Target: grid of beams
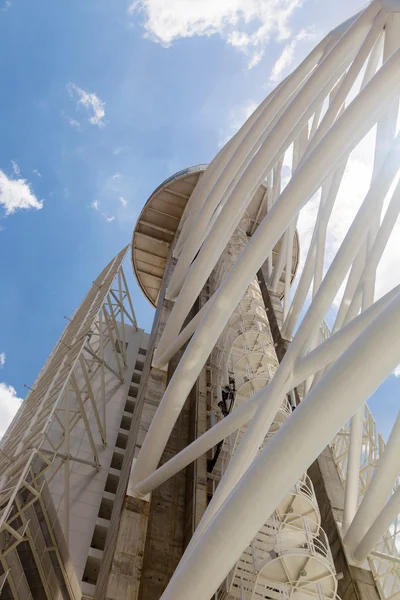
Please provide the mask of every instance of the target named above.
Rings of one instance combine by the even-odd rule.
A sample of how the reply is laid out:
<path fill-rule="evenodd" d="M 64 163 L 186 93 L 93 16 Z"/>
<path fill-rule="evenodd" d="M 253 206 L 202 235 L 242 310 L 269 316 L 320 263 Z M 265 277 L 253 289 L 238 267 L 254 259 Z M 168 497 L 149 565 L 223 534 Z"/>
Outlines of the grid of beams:
<path fill-rule="evenodd" d="M 0 588 L 8 582 L 16 598 L 17 589 L 7 564 L 7 556 L 22 542 L 31 542 L 31 549 L 35 548 L 26 511 L 37 502 L 52 540 L 52 546 L 47 550 L 56 552 L 59 565 L 63 568 L 62 562 L 42 494 L 43 486 L 48 484 L 60 469 L 64 469 L 64 534 L 68 544 L 69 492 L 70 461 L 77 461 L 98 469 L 99 461 L 95 438 L 99 438 L 105 447 L 107 442 L 106 397 L 106 370 L 117 381 L 123 382 L 123 371 L 126 365 L 125 323 L 138 328 L 122 265 L 129 248 L 128 245 L 106 266 L 94 282 L 79 308 L 73 315 L 50 356 L 36 380 L 1 443 L 0 454 L 0 558 L 4 573 L 0 580 Z M 79 423 L 83 424 L 92 452 L 92 460 L 84 460 L 73 454 L 69 441 L 71 434 Z M 93 379 L 100 371 L 100 390 L 95 392 L 92 386 Z M 107 353 L 113 356 L 113 361 L 105 359 Z M 94 416 L 89 423 L 88 410 Z M 46 577 L 42 582 L 46 588 Z"/>

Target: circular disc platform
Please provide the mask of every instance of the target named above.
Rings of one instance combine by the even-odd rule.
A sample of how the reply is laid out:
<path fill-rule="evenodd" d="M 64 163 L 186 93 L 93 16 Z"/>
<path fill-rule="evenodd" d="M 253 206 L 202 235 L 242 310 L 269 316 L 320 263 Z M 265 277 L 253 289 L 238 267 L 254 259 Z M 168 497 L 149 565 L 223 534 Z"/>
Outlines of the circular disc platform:
<path fill-rule="evenodd" d="M 153 193 L 147 201 L 140 214 L 133 233 L 132 246 L 132 261 L 134 273 L 143 292 L 153 306 L 156 306 L 160 289 L 171 244 L 174 238 L 188 200 L 197 183 L 207 166 L 203 164 L 185 169 L 166 179 Z M 266 185 L 262 184 L 255 194 L 247 210 L 249 221 L 247 234 L 252 235 L 267 212 L 266 193 Z M 292 271 L 292 281 L 296 273 L 299 257 L 299 239 L 296 231 L 293 248 Z M 278 293 L 284 294 L 284 271 L 278 286 Z M 273 251 L 273 264 L 277 257 L 281 243 L 281 239 L 276 245 Z"/>

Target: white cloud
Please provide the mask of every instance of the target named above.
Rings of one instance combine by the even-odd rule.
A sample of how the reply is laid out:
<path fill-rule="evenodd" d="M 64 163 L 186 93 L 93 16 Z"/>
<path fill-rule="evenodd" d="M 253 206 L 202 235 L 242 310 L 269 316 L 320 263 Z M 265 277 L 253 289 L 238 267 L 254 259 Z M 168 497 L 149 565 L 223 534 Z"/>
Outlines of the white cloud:
<path fill-rule="evenodd" d="M 93 201 L 90 205 L 90 207 L 97 211 L 99 210 L 99 202 L 100 201 L 97 200 Z"/>
<path fill-rule="evenodd" d="M 121 174 L 118 172 L 116 172 L 113 176 L 112 174 L 112 179 L 115 180 L 115 179 L 119 179 L 121 178 Z"/>
<path fill-rule="evenodd" d="M 113 152 L 114 155 L 119 155 L 121 153 L 122 149 L 121 147 L 118 147 L 114 149 Z"/>
<path fill-rule="evenodd" d="M 3 7 L 1 8 L 0 9 L 1 12 L 5 12 L 8 11 L 11 6 L 12 5 L 11 0 L 5 0 Z"/>
<path fill-rule="evenodd" d="M 113 222 L 115 220 L 115 216 L 108 216 L 107 213 L 102 213 L 102 215 L 107 222 Z"/>
<path fill-rule="evenodd" d="M 15 175 L 19 176 L 20 174 L 20 169 L 18 165 L 15 161 L 11 160 L 11 162 L 13 169 Z"/>
<path fill-rule="evenodd" d="M 227 43 L 240 51 L 244 52 L 250 57 L 249 68 L 254 67 L 262 58 L 266 47 L 271 40 L 281 41 L 289 38 L 291 34 L 289 23 L 290 18 L 295 9 L 301 6 L 303 0 L 234 0 L 171 0 L 167 2 L 163 0 L 135 0 L 131 5 L 129 10 L 130 14 L 139 13 L 145 16 L 143 24 L 148 38 L 167 47 L 177 39 L 198 36 L 218 35 Z"/>
<path fill-rule="evenodd" d="M 21 403 L 22 399 L 18 397 L 15 388 L 4 383 L 0 383 L 0 409 L 1 413 L 0 428 L 0 439 L 3 435 L 11 422 Z"/>
<path fill-rule="evenodd" d="M 100 100 L 98 96 L 94 93 L 88 93 L 70 81 L 67 85 L 67 90 L 72 98 L 78 98 L 78 105 L 81 104 L 93 114 L 89 118 L 89 122 L 100 127 L 104 126 L 103 120 L 105 116 L 104 102 Z M 70 123 L 73 127 L 77 121 L 70 119 Z"/>
<path fill-rule="evenodd" d="M 81 126 L 81 123 L 78 121 L 72 118 L 68 118 L 68 122 L 70 126 L 75 128 L 79 130 L 80 130 Z"/>
<path fill-rule="evenodd" d="M 32 172 L 37 175 L 37 176 L 41 178 L 42 176 L 40 172 L 36 169 L 35 170 L 34 168 Z"/>
<path fill-rule="evenodd" d="M 400 365 L 398 365 L 394 371 L 393 370 L 393 374 L 397 377 L 400 377 Z"/>
<path fill-rule="evenodd" d="M 301 30 L 284 48 L 281 54 L 273 66 L 269 80 L 273 84 L 279 83 L 290 68 L 293 67 L 296 57 L 296 52 L 299 42 L 308 41 L 314 39 L 314 34 Z"/>
<path fill-rule="evenodd" d="M 128 202 L 124 197 L 120 196 L 119 199 L 119 200 L 121 203 L 123 207 L 127 206 Z"/>
<path fill-rule="evenodd" d="M 12 214 L 18 210 L 27 209 L 34 209 L 39 210 L 43 208 L 43 201 L 39 201 L 32 191 L 29 183 L 23 179 L 13 179 L 8 177 L 4 172 L 0 170 L 0 203 L 5 209 L 5 214 L 8 215 Z"/>
<path fill-rule="evenodd" d="M 3 352 L 1 353 L 0 354 L 0 368 L 2 368 L 4 366 L 6 358 L 6 354 Z"/>

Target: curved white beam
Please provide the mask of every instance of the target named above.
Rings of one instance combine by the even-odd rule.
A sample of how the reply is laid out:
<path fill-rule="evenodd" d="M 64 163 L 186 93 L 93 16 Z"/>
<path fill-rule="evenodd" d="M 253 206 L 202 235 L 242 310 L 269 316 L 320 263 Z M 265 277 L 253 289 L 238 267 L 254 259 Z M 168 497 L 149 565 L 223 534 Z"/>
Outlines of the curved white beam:
<path fill-rule="evenodd" d="M 162 600 L 186 600 L 189 588 L 191 591 L 191 600 L 208 600 L 214 593 L 237 559 L 262 526 L 294 482 L 299 478 L 361 403 L 365 401 L 400 361 L 400 337 L 397 333 L 400 323 L 400 298 L 398 295 L 351 346 L 296 409 L 265 449 L 261 451 L 215 517 L 187 556 L 183 566 L 178 568 L 162 596 Z M 294 451 L 287 452 L 288 439 Z M 377 357 L 373 362 L 369 360 L 371 354 Z M 369 370 L 364 368 L 368 362 Z"/>
<path fill-rule="evenodd" d="M 400 433 L 400 412 L 394 424 L 384 452 L 380 459 L 376 470 L 359 508 L 344 538 L 344 543 L 353 553 L 369 529 L 384 507 L 387 500 L 393 488 L 394 483 L 400 472 L 400 457 L 399 453 Z"/>
<path fill-rule="evenodd" d="M 233 309 L 238 303 L 248 285 L 283 232 L 294 218 L 306 201 L 337 166 L 344 154 L 350 151 L 400 94 L 400 81 L 398 74 L 400 63 L 400 52 L 398 51 L 388 60 L 362 92 L 357 96 L 323 139 L 301 169 L 296 172 L 280 197 L 264 220 L 215 295 L 212 306 L 205 316 L 187 348 L 172 378 L 148 432 L 133 471 L 133 476 L 138 482 L 152 472 L 156 467 L 171 431 L 190 390 Z M 248 186 L 244 176 L 238 186 Z M 394 170 L 393 164 L 389 167 Z"/>
<path fill-rule="evenodd" d="M 187 239 L 185 245 L 185 251 L 181 255 L 172 275 L 168 288 L 169 296 L 174 297 L 179 291 L 188 269 L 200 247 L 203 235 L 212 216 L 228 187 L 249 154 L 257 148 L 258 141 L 263 132 L 280 112 L 283 105 L 288 101 L 305 78 L 314 67 L 321 56 L 327 41 L 326 37 L 282 85 L 266 99 L 249 119 L 235 137 L 235 144 L 231 146 L 225 160 L 224 167 L 215 172 L 213 179 L 215 185 L 203 189 L 204 201 L 201 208 L 194 217 L 196 225 Z"/>
<path fill-rule="evenodd" d="M 335 296 L 344 277 L 368 231 L 368 224 L 373 214 L 376 203 L 385 196 L 398 170 L 398 160 L 400 149 L 400 134 L 373 183 L 328 271 L 274 377 L 266 390 L 264 402 L 259 408 L 244 435 L 238 448 L 229 463 L 228 467 L 211 500 L 190 543 L 194 543 L 212 517 L 220 507 L 255 457 L 271 425 L 273 419 L 285 395 L 292 387 L 293 370 L 296 359 L 306 353 L 329 307 Z"/>
<path fill-rule="evenodd" d="M 368 555 L 374 548 L 383 534 L 387 531 L 400 512 L 400 489 L 397 489 L 367 532 L 354 552 L 354 559 L 360 562 L 364 561 Z"/>
<path fill-rule="evenodd" d="M 239 428 L 251 420 L 260 404 L 264 399 L 266 387 L 247 401 L 237 407 L 234 411 L 203 434 L 188 446 L 159 468 L 145 479 L 136 485 L 136 490 L 140 495 L 145 496 L 191 463 Z M 294 388 L 301 383 L 308 377 L 336 359 L 345 351 L 372 321 L 400 292 L 400 285 L 398 285 L 347 325 L 303 358 L 296 362 L 294 369 L 292 384 Z"/>
<path fill-rule="evenodd" d="M 299 92 L 290 104 L 281 119 L 278 121 L 238 182 L 228 202 L 224 207 L 206 241 L 188 272 L 183 286 L 159 342 L 159 353 L 163 352 L 178 333 L 195 299 L 198 295 L 252 197 L 273 165 L 286 150 L 301 131 L 317 107 L 321 99 L 328 93 L 342 71 L 349 63 L 354 53 L 362 42 L 374 17 L 379 10 L 379 5 L 374 1 L 338 42 L 312 74 L 307 83 Z"/>

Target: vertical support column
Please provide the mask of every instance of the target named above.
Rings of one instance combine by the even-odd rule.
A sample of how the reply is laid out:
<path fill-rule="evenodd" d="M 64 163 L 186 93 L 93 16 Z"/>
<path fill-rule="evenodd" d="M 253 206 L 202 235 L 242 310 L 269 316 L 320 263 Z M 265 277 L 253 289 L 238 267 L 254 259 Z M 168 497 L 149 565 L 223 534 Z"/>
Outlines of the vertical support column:
<path fill-rule="evenodd" d="M 175 262 L 171 250 L 166 269 L 166 273 L 155 316 L 136 406 L 121 472 L 102 561 L 101 568 L 93 600 L 117 600 L 128 597 L 132 600 L 139 598 L 139 588 L 142 575 L 143 561 L 150 510 L 150 501 L 136 498 L 128 482 L 132 464 L 140 449 L 151 421 L 167 386 L 167 372 L 152 367 L 152 356 L 172 307 L 172 303 L 164 298 L 167 284 Z"/>
<path fill-rule="evenodd" d="M 207 453 L 192 463 L 187 467 L 185 507 L 185 519 L 184 546 L 187 546 L 205 511 L 207 507 Z M 189 444 L 208 430 L 208 422 L 207 411 L 210 407 L 209 396 L 209 379 L 206 365 L 202 371 L 189 397 L 190 405 L 189 430 Z M 207 295 L 204 289 L 199 298 L 198 305 L 199 310 L 204 306 L 207 300 Z"/>
<path fill-rule="evenodd" d="M 344 497 L 344 490 L 333 457 L 331 449 L 328 445 L 307 471 L 313 485 L 321 516 L 321 525 L 327 536 L 329 543 L 335 568 L 338 575 L 338 586 L 337 593 L 342 600 L 358 600 L 362 599 L 379 600 L 380 596 L 371 571 L 351 564 L 348 559 L 342 539 L 340 525 L 343 521 Z M 282 360 L 288 346 L 289 342 L 283 339 L 280 331 L 282 310 L 279 301 L 273 293 L 266 288 L 266 275 L 263 268 L 257 273 L 263 298 L 268 311 L 268 317 L 279 361 Z"/>
<path fill-rule="evenodd" d="M 178 352 L 169 362 L 168 371 L 158 369 L 152 366 L 153 355 L 174 303 L 165 299 L 165 291 L 176 262 L 171 249 L 160 294 L 137 401 L 116 496 L 94 600 L 119 600 L 124 597 L 133 600 L 158 600 L 169 581 L 182 555 L 185 544 L 185 516 L 188 486 L 193 490 L 193 514 L 196 522 L 196 507 L 201 506 L 198 499 L 201 494 L 202 470 L 206 471 L 206 459 L 199 459 L 195 472 L 188 475 L 184 471 L 154 491 L 150 498 L 142 499 L 135 494 L 133 483 L 129 481 L 131 466 L 139 452 L 149 427 L 169 381 L 180 359 L 183 350 Z M 186 446 L 189 441 L 189 425 L 192 420 L 195 434 L 206 428 L 206 402 L 203 398 L 203 377 L 195 385 L 169 439 L 161 460 L 165 462 Z"/>

